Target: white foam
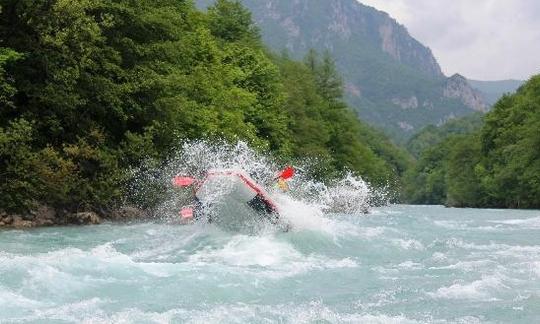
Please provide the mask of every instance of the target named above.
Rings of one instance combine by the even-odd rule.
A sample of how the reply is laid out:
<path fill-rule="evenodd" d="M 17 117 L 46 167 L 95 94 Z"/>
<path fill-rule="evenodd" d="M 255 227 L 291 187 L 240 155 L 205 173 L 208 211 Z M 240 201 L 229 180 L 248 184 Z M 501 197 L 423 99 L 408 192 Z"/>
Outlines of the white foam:
<path fill-rule="evenodd" d="M 409 260 L 410 261 L 406 261 L 399 264 L 398 267 L 402 269 L 412 270 L 416 270 L 423 269 L 424 267 L 422 264 L 414 262 Z"/>
<path fill-rule="evenodd" d="M 85 288 L 90 282 L 114 282 L 116 277 L 123 281 L 136 280 L 125 276 L 126 272 L 140 270 L 147 274 L 157 277 L 170 277 L 179 271 L 176 265 L 171 263 L 137 262 L 129 256 L 117 251 L 110 242 L 96 247 L 88 251 L 74 248 L 69 248 L 31 256 L 23 256 L 11 254 L 3 254 L 2 262 L 8 271 L 19 271 L 23 270 L 28 274 L 24 280 L 24 284 L 28 288 L 38 291 L 46 287 L 53 292 L 57 291 L 67 294 Z M 103 278 L 100 274 L 109 273 L 109 277 Z M 83 273 L 87 273 L 83 278 L 79 278 Z"/>
<path fill-rule="evenodd" d="M 302 257 L 300 253 L 295 250 L 291 245 L 284 242 L 277 241 L 271 237 L 256 237 L 240 235 L 235 235 L 222 249 L 215 249 L 208 247 L 189 257 L 190 262 L 218 262 L 238 266 L 273 266 L 284 263 L 287 260 L 298 259 Z"/>
<path fill-rule="evenodd" d="M 179 322 L 191 324 L 222 323 L 280 322 L 291 323 L 312 323 L 317 322 L 340 323 L 394 324 L 416 324 L 420 322 L 408 318 L 402 315 L 372 314 L 366 313 L 340 313 L 326 306 L 322 302 L 318 301 L 296 305 L 291 304 L 269 305 L 238 304 L 220 305 L 209 307 L 203 305 L 203 309 L 199 310 L 173 309 L 162 312 L 148 312 L 133 308 L 124 309 L 114 314 L 107 315 L 100 309 L 95 307 L 92 300 L 68 306 L 76 306 L 72 311 L 66 307 L 62 307 L 44 312 L 37 316 L 27 317 L 23 320 L 37 321 L 45 319 L 50 319 L 87 324 L 124 323 L 174 323 Z M 89 304 L 85 307 L 80 307 L 85 304 Z M 94 315 L 88 313 L 94 311 Z"/>
<path fill-rule="evenodd" d="M 482 300 L 497 300 L 492 294 L 493 291 L 508 288 L 503 284 L 503 280 L 498 276 L 484 276 L 482 279 L 474 281 L 470 283 L 456 283 L 447 287 L 441 287 L 435 292 L 428 293 L 429 296 L 436 299 L 459 299 Z"/>
<path fill-rule="evenodd" d="M 123 310 L 115 314 L 109 316 L 91 317 L 85 319 L 81 321 L 84 324 L 98 324 L 121 323 L 144 323 L 167 324 L 177 322 L 179 317 L 185 317 L 186 311 L 178 309 L 173 309 L 162 313 L 154 312 L 146 312 L 132 308 Z"/>
<path fill-rule="evenodd" d="M 404 316 L 374 315 L 369 314 L 365 315 L 357 316 L 352 323 L 382 324 L 417 324 L 422 322 L 410 319 Z"/>
<path fill-rule="evenodd" d="M 357 267 L 359 265 L 355 261 L 349 258 L 337 259 L 332 259 L 314 254 L 304 255 L 298 251 L 289 243 L 278 241 L 275 237 L 269 236 L 256 237 L 240 235 L 236 235 L 223 247 L 219 249 L 208 247 L 190 256 L 188 262 L 197 265 L 211 265 L 219 267 L 230 267 L 231 272 L 243 271 L 254 275 L 272 278 L 279 278 L 292 276 L 312 270 L 316 270 Z"/>
<path fill-rule="evenodd" d="M 437 226 L 447 229 L 453 230 L 457 230 L 480 231 L 485 231 L 490 232 L 503 230 L 500 225 L 494 226 L 475 226 L 472 221 L 456 221 L 440 220 L 432 222 Z"/>
<path fill-rule="evenodd" d="M 276 200 L 279 206 L 283 206 L 280 210 L 280 214 L 291 226 L 292 232 L 311 231 L 316 232 L 330 237 L 335 241 L 345 237 L 360 237 L 370 239 L 383 234 L 386 228 L 380 227 L 362 227 L 343 219 L 332 218 L 332 214 L 325 214 L 319 206 L 300 200 L 298 200 L 286 195 L 276 195 Z M 357 218 L 362 216 L 353 216 Z"/>
<path fill-rule="evenodd" d="M 470 250 L 485 251 L 492 251 L 496 253 L 508 254 L 519 253 L 540 253 L 540 246 L 536 245 L 532 246 L 528 246 L 512 245 L 496 243 L 492 242 L 488 244 L 478 244 L 466 242 L 461 239 L 454 238 L 447 240 L 446 239 L 445 243 L 448 247 L 453 248 L 461 248 Z"/>
<path fill-rule="evenodd" d="M 450 229 L 454 230 L 457 229 L 462 230 L 467 228 L 467 226 L 465 223 L 461 222 L 452 221 L 444 220 L 438 220 L 433 222 L 435 225 L 446 229 Z"/>
<path fill-rule="evenodd" d="M 335 223 L 329 219 L 325 217 L 321 209 L 314 205 L 298 200 L 296 200 L 289 196 L 280 194 L 276 194 L 275 199 L 280 207 L 280 215 L 288 222 L 292 225 L 292 231 L 298 231 L 307 230 L 316 231 L 333 235 L 337 234 Z"/>
<path fill-rule="evenodd" d="M 538 262 L 533 262 L 532 265 L 532 269 L 533 273 L 535 273 L 539 278 L 540 276 L 540 261 Z"/>
<path fill-rule="evenodd" d="M 467 272 L 478 271 L 481 269 L 489 269 L 493 267 L 496 263 L 490 260 L 476 260 L 474 261 L 460 261 L 454 264 L 438 267 L 432 267 L 429 269 L 445 270 L 443 269 L 452 270 L 461 270 Z"/>
<path fill-rule="evenodd" d="M 358 229 L 359 235 L 367 239 L 372 239 L 374 238 L 379 237 L 384 234 L 387 230 L 387 228 L 383 227 L 359 227 Z"/>
<path fill-rule="evenodd" d="M 395 324 L 415 324 L 419 322 L 407 318 L 403 316 L 395 316 L 383 314 L 377 314 L 339 313 L 325 305 L 319 301 L 315 301 L 308 303 L 303 303 L 299 305 L 278 305 L 274 306 L 241 304 L 220 306 L 199 313 L 191 314 L 189 319 L 184 322 L 192 324 L 218 323 L 223 321 L 236 323 L 257 322 L 261 322 L 261 317 L 267 320 L 263 322 L 296 323 L 316 323 L 320 322 L 329 323 L 340 323 Z"/>
<path fill-rule="evenodd" d="M 539 229 L 540 227 L 540 216 L 538 217 L 522 219 L 497 220 L 489 221 L 492 223 L 516 226 L 527 229 Z"/>
<path fill-rule="evenodd" d="M 447 260 L 448 259 L 446 255 L 444 253 L 440 252 L 436 252 L 432 255 L 431 259 L 436 262 L 443 262 Z"/>
<path fill-rule="evenodd" d="M 0 310 L 5 310 L 11 308 L 16 309 L 23 308 L 37 308 L 46 306 L 47 304 L 41 301 L 36 300 L 28 298 L 20 294 L 11 291 L 5 288 L 0 286 Z M 0 319 L 2 318 L 2 314 L 0 314 Z"/>
<path fill-rule="evenodd" d="M 423 244 L 419 241 L 414 239 L 392 239 L 391 241 L 393 244 L 406 250 L 424 250 L 425 248 Z"/>

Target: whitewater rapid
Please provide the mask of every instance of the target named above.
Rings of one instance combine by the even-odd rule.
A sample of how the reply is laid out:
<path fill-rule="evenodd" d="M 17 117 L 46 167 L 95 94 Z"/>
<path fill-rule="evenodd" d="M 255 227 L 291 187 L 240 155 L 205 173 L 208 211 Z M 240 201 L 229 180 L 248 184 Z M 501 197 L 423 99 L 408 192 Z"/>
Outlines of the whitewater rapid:
<path fill-rule="evenodd" d="M 532 323 L 540 321 L 540 211 L 460 210 L 437 207 L 394 206 L 376 209 L 369 215 L 329 214 L 297 220 L 296 229 L 287 233 L 269 230 L 255 235 L 230 232 L 208 225 L 179 226 L 165 223 L 105 224 L 100 226 L 38 229 L 27 231 L 0 231 L 0 323 L 309 323 L 318 322 L 341 323 Z"/>

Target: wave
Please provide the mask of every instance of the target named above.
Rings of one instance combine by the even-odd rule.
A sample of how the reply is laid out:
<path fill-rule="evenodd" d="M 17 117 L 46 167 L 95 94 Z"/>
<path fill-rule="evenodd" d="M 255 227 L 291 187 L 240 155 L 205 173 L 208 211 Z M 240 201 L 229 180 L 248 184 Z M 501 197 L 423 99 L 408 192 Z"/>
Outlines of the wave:
<path fill-rule="evenodd" d="M 225 267 L 229 271 L 235 273 L 240 272 L 256 276 L 261 276 L 266 278 L 279 279 L 297 275 L 311 271 L 317 270 L 321 271 L 330 269 L 347 268 L 353 268 L 358 266 L 357 262 L 350 258 L 332 259 L 316 254 L 302 254 L 289 243 L 277 240 L 273 237 L 269 236 L 263 237 L 237 235 L 230 240 L 224 247 L 216 249 L 209 247 L 197 252 L 189 258 L 189 262 L 198 266 L 216 266 L 221 268 Z"/>
<path fill-rule="evenodd" d="M 428 293 L 429 296 L 436 299 L 448 299 L 493 301 L 498 299 L 494 297 L 493 293 L 500 290 L 510 288 L 504 284 L 504 278 L 501 276 L 484 276 L 482 279 L 474 281 L 470 283 L 456 283 L 446 287 L 442 287 L 433 292 Z"/>
<path fill-rule="evenodd" d="M 489 221 L 492 223 L 515 226 L 526 229 L 540 229 L 540 216 L 538 217 L 522 219 L 497 220 L 495 220 Z"/>

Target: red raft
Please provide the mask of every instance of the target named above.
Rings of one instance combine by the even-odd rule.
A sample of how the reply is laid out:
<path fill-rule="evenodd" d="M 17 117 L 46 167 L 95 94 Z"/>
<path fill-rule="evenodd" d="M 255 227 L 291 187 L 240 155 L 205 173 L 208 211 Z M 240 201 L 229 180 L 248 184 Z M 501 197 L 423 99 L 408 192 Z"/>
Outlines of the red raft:
<path fill-rule="evenodd" d="M 253 220 L 260 221 L 268 221 L 273 224 L 281 224 L 280 217 L 279 208 L 268 192 L 245 172 L 240 170 L 210 170 L 206 175 L 203 180 L 197 181 L 188 177 L 175 177 L 173 184 L 178 187 L 184 187 L 193 186 L 194 192 L 194 201 L 193 208 L 184 208 L 181 212 L 182 218 L 186 219 L 193 218 L 200 219 L 202 214 L 210 222 L 229 227 L 233 225 L 236 226 L 252 222 Z"/>

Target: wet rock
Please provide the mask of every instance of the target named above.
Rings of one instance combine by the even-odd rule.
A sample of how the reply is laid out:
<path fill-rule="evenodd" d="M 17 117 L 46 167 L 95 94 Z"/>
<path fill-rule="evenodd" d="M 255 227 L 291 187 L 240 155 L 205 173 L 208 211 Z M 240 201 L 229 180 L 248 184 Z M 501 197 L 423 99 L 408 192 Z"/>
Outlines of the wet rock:
<path fill-rule="evenodd" d="M 80 213 L 76 213 L 68 215 L 68 219 L 69 223 L 79 225 L 96 225 L 101 223 L 101 219 L 100 218 L 96 213 L 92 212 L 78 212 Z"/>
<path fill-rule="evenodd" d="M 5 225 L 8 225 L 12 224 L 13 220 L 13 217 L 10 215 L 5 215 L 3 219 L 3 223 L 4 221 Z"/>
<path fill-rule="evenodd" d="M 7 217 L 6 213 L 0 212 L 0 227 L 2 227 L 6 226 L 6 222 L 5 221 Z"/>
<path fill-rule="evenodd" d="M 146 212 L 140 209 L 133 207 L 123 207 L 116 210 L 111 213 L 111 218 L 116 221 L 128 221 L 146 218 L 148 216 Z"/>
<path fill-rule="evenodd" d="M 34 221 L 34 225 L 40 227 L 46 227 L 55 225 L 59 225 L 54 221 L 49 219 L 39 219 Z"/>
<path fill-rule="evenodd" d="M 34 226 L 32 222 L 23 218 L 23 217 L 19 215 L 16 215 L 11 218 L 13 219 L 11 225 L 13 228 L 20 229 L 30 228 Z"/>
<path fill-rule="evenodd" d="M 55 209 L 48 206 L 41 205 L 43 206 L 40 206 L 35 210 L 31 212 L 31 213 L 36 221 L 37 222 L 44 222 L 48 220 L 53 221 L 57 218 L 57 213 Z"/>

